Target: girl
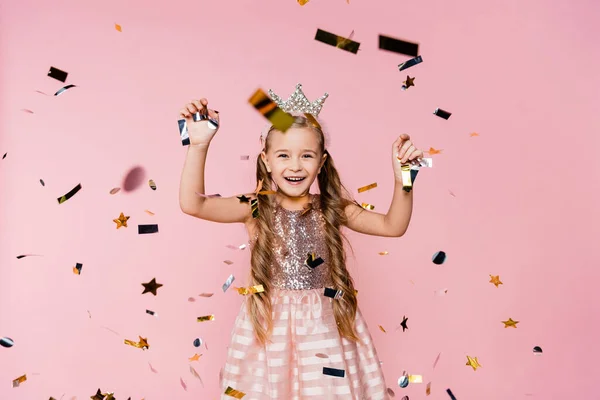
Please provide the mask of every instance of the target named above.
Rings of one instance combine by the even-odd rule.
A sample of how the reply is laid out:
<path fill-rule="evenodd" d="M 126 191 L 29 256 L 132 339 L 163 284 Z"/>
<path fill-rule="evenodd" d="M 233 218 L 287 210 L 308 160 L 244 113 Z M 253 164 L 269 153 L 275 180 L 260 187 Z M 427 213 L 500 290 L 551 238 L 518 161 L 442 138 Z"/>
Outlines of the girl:
<path fill-rule="evenodd" d="M 293 125 L 283 133 L 270 126 L 262 142 L 264 147 L 257 161 L 257 182 L 263 183 L 256 193 L 226 198 L 197 196 L 204 193 L 204 168 L 208 147 L 220 124 L 218 112 L 208 109 L 207 99 L 193 100 L 179 112 L 186 120 L 190 142 L 180 184 L 180 207 L 184 213 L 210 221 L 226 223 L 244 223 L 250 236 L 251 258 L 250 286 L 262 285 L 263 291 L 247 295 L 236 320 L 221 381 L 222 399 L 243 398 L 247 400 L 280 399 L 388 399 L 380 363 L 365 321 L 358 308 L 353 281 L 346 267 L 341 227 L 345 226 L 357 232 L 388 237 L 402 237 L 408 226 L 412 210 L 412 193 L 402 190 L 401 164 L 418 159 L 424 154 L 413 146 L 408 135 L 402 135 L 393 143 L 393 161 L 396 185 L 392 205 L 386 215 L 366 211 L 346 191 L 325 145 L 324 135 L 316 119 L 321 107 L 295 99 L 284 102 L 270 92 L 283 111 L 296 111 Z M 314 179 L 318 180 L 320 194 L 308 193 Z M 305 98 L 298 85 L 295 95 Z"/>

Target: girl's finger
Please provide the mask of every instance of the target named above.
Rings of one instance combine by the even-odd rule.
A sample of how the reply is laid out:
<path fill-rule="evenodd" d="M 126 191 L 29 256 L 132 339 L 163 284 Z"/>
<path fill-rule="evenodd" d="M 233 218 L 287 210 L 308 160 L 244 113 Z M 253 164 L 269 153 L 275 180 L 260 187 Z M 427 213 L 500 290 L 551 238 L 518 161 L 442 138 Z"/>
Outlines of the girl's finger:
<path fill-rule="evenodd" d="M 406 149 L 405 148 L 404 154 L 401 159 L 401 162 L 404 163 L 408 160 L 409 155 L 415 150 L 415 146 L 411 145 Z"/>
<path fill-rule="evenodd" d="M 180 110 L 180 116 L 183 118 L 188 118 L 190 116 L 188 111 L 187 108 L 184 108 Z"/>
<path fill-rule="evenodd" d="M 188 103 L 186 106 L 187 109 L 190 114 L 194 114 L 199 111 L 198 110 L 196 106 L 192 103 Z"/>
<path fill-rule="evenodd" d="M 192 103 L 196 108 L 199 112 L 203 113 L 204 111 L 204 105 L 200 103 L 202 102 L 199 100 L 196 100 L 192 101 Z"/>

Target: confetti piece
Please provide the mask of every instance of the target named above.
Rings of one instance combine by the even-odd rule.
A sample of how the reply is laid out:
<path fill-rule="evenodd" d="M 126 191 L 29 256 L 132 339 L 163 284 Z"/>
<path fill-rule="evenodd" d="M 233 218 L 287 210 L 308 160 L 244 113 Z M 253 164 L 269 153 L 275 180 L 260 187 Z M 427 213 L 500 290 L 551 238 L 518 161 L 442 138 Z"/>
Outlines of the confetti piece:
<path fill-rule="evenodd" d="M 148 210 L 145 210 L 146 213 L 152 216 L 153 216 L 155 215 L 156 214 Z"/>
<path fill-rule="evenodd" d="M 403 375 L 398 378 L 398 386 L 401 388 L 406 388 L 409 384 L 408 374 L 405 372 L 403 372 Z"/>
<path fill-rule="evenodd" d="M 245 393 L 234 389 L 229 386 L 228 386 L 225 391 L 224 394 L 238 399 L 242 399 L 245 395 Z"/>
<path fill-rule="evenodd" d="M 407 319 L 404 315 L 403 318 L 403 322 L 402 320 L 401 325 L 403 332 L 408 329 L 407 324 Z"/>
<path fill-rule="evenodd" d="M 330 288 L 325 288 L 324 293 L 325 296 L 335 299 L 341 298 L 343 295 L 343 291 Z"/>
<path fill-rule="evenodd" d="M 253 218 L 255 219 L 259 217 L 258 199 L 253 199 L 251 202 L 251 213 Z"/>
<path fill-rule="evenodd" d="M 150 310 L 149 311 L 147 308 L 146 313 L 153 316 L 158 317 L 158 316 L 154 311 Z"/>
<path fill-rule="evenodd" d="M 64 83 L 67 79 L 68 73 L 57 68 L 51 66 L 49 72 L 48 70 L 47 76 L 48 76 L 57 80 Z"/>
<path fill-rule="evenodd" d="M 433 155 L 441 153 L 444 150 L 438 150 L 432 147 L 431 146 L 428 152 L 431 155 Z"/>
<path fill-rule="evenodd" d="M 156 224 L 147 224 L 145 225 L 138 225 L 138 234 L 147 234 L 158 233 L 158 225 Z"/>
<path fill-rule="evenodd" d="M 228 265 L 232 265 L 233 263 L 233 261 L 229 260 L 224 260 L 224 263 Z"/>
<path fill-rule="evenodd" d="M 409 375 L 408 378 L 409 382 L 412 383 L 421 383 L 423 382 L 422 377 L 421 375 Z"/>
<path fill-rule="evenodd" d="M 190 302 L 194 302 L 197 300 L 193 297 L 188 297 L 188 301 Z"/>
<path fill-rule="evenodd" d="M 327 359 L 330 357 L 326 354 L 322 353 L 318 353 L 314 355 L 319 358 Z"/>
<path fill-rule="evenodd" d="M 148 183 L 150 188 L 153 190 L 156 190 L 157 188 L 155 183 L 151 178 Z"/>
<path fill-rule="evenodd" d="M 107 327 L 102 326 L 102 328 L 107 330 L 113 333 L 118 336 L 119 336 L 121 335 L 117 332 Z"/>
<path fill-rule="evenodd" d="M 456 197 L 454 193 L 453 192 L 449 190 L 450 195 L 454 197 Z"/>
<path fill-rule="evenodd" d="M 470 366 L 472 367 L 474 371 L 479 367 L 481 367 L 477 359 L 477 357 L 474 357 L 474 358 L 467 355 L 468 362 L 467 360 L 466 366 Z"/>
<path fill-rule="evenodd" d="M 155 369 L 153 367 L 151 364 L 152 363 L 148 363 L 150 368 L 153 373 L 157 373 L 159 372 Z"/>
<path fill-rule="evenodd" d="M 43 186 L 45 186 L 45 181 L 44 183 L 43 179 L 40 179 L 40 184 Z"/>
<path fill-rule="evenodd" d="M 439 265 L 443 264 L 446 260 L 446 253 L 443 251 L 438 251 L 433 255 L 432 260 L 433 263 Z"/>
<path fill-rule="evenodd" d="M 473 137 L 480 136 L 478 133 L 474 132 L 470 134 L 470 137 Z"/>
<path fill-rule="evenodd" d="M 79 275 L 81 274 L 82 266 L 82 264 L 77 262 L 75 267 L 73 267 L 73 273 Z"/>
<path fill-rule="evenodd" d="M 240 160 L 249 160 L 249 155 L 241 155 L 240 158 Z"/>
<path fill-rule="evenodd" d="M 121 227 L 127 227 L 127 222 L 130 217 L 131 216 L 124 216 L 124 213 L 121 212 L 119 217 L 117 219 L 113 219 L 113 223 L 114 221 L 117 225 L 116 224 L 116 229 L 118 229 Z"/>
<path fill-rule="evenodd" d="M 442 288 L 444 289 L 439 289 L 434 292 L 436 296 L 445 296 L 443 295 L 447 294 L 448 290 L 447 288 Z"/>
<path fill-rule="evenodd" d="M 184 382 L 182 378 L 180 378 L 180 383 L 184 390 L 187 391 L 187 386 L 185 382 Z"/>
<path fill-rule="evenodd" d="M 503 327 L 507 328 L 510 327 L 517 328 L 517 326 L 516 326 L 519 322 L 520 321 L 515 321 L 511 319 L 513 318 L 509 318 L 509 320 L 505 321 L 500 321 L 506 325 Z"/>
<path fill-rule="evenodd" d="M 59 204 L 61 204 L 67 201 L 68 200 L 78 192 L 82 188 L 81 184 L 78 184 L 70 191 L 66 194 L 58 198 L 57 199 Z"/>
<path fill-rule="evenodd" d="M 194 377 L 195 377 L 200 380 L 200 382 L 204 388 L 204 384 L 200 376 L 194 368 L 190 365 L 190 371 Z"/>
<path fill-rule="evenodd" d="M 160 284 L 156 282 L 155 278 L 153 278 L 150 282 L 141 284 L 144 286 L 144 292 L 143 290 L 142 294 L 149 293 L 151 293 L 156 296 L 157 294 L 157 289 L 163 286 L 163 284 Z"/>
<path fill-rule="evenodd" d="M 199 360 L 202 355 L 200 355 L 196 353 L 195 352 L 194 356 L 193 356 L 190 358 L 189 359 L 190 363 L 192 361 L 199 361 Z"/>
<path fill-rule="evenodd" d="M 26 112 L 31 114 L 35 114 L 33 113 L 35 112 L 29 109 L 21 109 L 21 111 Z"/>
<path fill-rule="evenodd" d="M 448 388 L 446 391 L 449 396 L 450 396 L 451 400 L 457 400 L 455 396 L 453 395 L 452 391 Z"/>
<path fill-rule="evenodd" d="M 118 24 L 115 23 L 115 29 L 120 32 L 122 32 L 122 27 Z"/>
<path fill-rule="evenodd" d="M 379 252 L 378 254 L 384 256 L 382 255 L 387 255 L 389 254 L 388 251 L 381 251 L 383 252 Z"/>
<path fill-rule="evenodd" d="M 409 87 L 414 86 L 414 81 L 415 77 L 411 78 L 407 75 L 407 78 L 404 82 L 403 80 L 403 84 L 401 88 L 403 90 L 407 90 Z"/>
<path fill-rule="evenodd" d="M 297 0 L 298 4 L 301 6 L 303 6 L 309 2 L 309 0 Z"/>
<path fill-rule="evenodd" d="M 380 325 L 379 324 L 379 328 L 382 332 L 386 333 L 385 329 Z"/>
<path fill-rule="evenodd" d="M 129 345 L 133 347 L 140 348 L 144 350 L 149 348 L 149 345 L 146 338 L 141 338 L 143 337 L 139 336 L 140 341 L 138 342 L 126 339 L 124 340 L 124 344 Z"/>
<path fill-rule="evenodd" d="M 239 246 L 230 245 L 226 245 L 226 247 L 235 250 L 244 250 L 246 248 L 246 244 L 243 244 Z"/>
<path fill-rule="evenodd" d="M 197 322 L 200 322 L 211 321 L 215 319 L 214 315 L 209 315 L 205 316 L 197 317 Z"/>
<path fill-rule="evenodd" d="M 86 310 L 88 313 L 90 320 L 91 318 L 91 312 L 90 314 L 89 310 Z"/>
<path fill-rule="evenodd" d="M 110 194 L 113 195 L 117 193 L 121 190 L 119 187 L 115 187 L 117 188 L 114 188 L 110 190 Z"/>
<path fill-rule="evenodd" d="M 27 257 L 34 256 L 40 256 L 42 255 L 32 254 L 28 254 L 24 255 L 20 255 L 15 258 L 20 259 Z"/>
<path fill-rule="evenodd" d="M 105 399 L 105 395 L 103 395 L 100 388 L 99 388 L 96 393 L 96 394 L 90 397 L 93 400 L 103 400 Z"/>
<path fill-rule="evenodd" d="M 426 388 L 426 394 L 428 397 L 431 393 L 431 382 L 428 382 Z"/>
<path fill-rule="evenodd" d="M 198 295 L 201 297 L 211 297 L 215 294 L 213 293 L 202 293 Z"/>
<path fill-rule="evenodd" d="M 542 354 L 543 352 L 541 347 L 537 346 L 536 345 L 533 349 L 533 353 L 537 355 Z"/>
<path fill-rule="evenodd" d="M 0 344 L 2 347 L 9 348 L 13 346 L 14 345 L 14 341 L 11 338 L 7 337 L 4 337 L 0 338 Z"/>
<path fill-rule="evenodd" d="M 342 377 L 342 379 L 345 375 L 345 370 L 332 368 L 327 367 L 323 367 L 323 374 L 326 375 L 337 377 Z"/>
<path fill-rule="evenodd" d="M 441 355 L 441 351 L 440 354 L 439 352 L 435 360 L 433 365 L 433 369 L 435 369 L 436 366 L 439 361 Z"/>
<path fill-rule="evenodd" d="M 377 182 L 370 184 L 369 185 L 358 188 L 358 193 L 361 193 L 367 191 L 376 187 L 377 187 Z"/>
<path fill-rule="evenodd" d="M 385 50 L 396 53 L 417 57 L 419 52 L 419 46 L 417 43 L 413 43 L 389 37 L 383 35 L 379 35 L 379 49 Z"/>
<path fill-rule="evenodd" d="M 200 347 L 202 344 L 202 339 L 200 338 L 196 338 L 193 343 L 194 346 L 196 347 Z"/>
<path fill-rule="evenodd" d="M 280 108 L 277 105 L 274 101 L 270 99 L 262 89 L 257 89 L 253 95 L 249 98 L 249 102 L 267 119 L 268 119 L 275 128 L 280 132 L 284 132 L 291 127 L 295 120 L 291 115 L 285 112 Z"/>
<path fill-rule="evenodd" d="M 24 375 L 17 378 L 12 381 L 12 388 L 19 387 L 21 383 L 25 382 L 27 379 L 26 375 Z"/>
<path fill-rule="evenodd" d="M 498 276 L 494 276 L 490 275 L 491 280 L 489 282 L 493 284 L 497 287 L 499 287 L 500 284 L 504 284 L 500 281 L 499 274 Z"/>
<path fill-rule="evenodd" d="M 225 283 L 222 285 L 222 289 L 224 293 L 227 291 L 227 290 L 231 285 L 235 279 L 234 275 L 232 273 L 227 279 Z"/>
<path fill-rule="evenodd" d="M 361 207 L 368 210 L 373 210 L 375 208 L 374 205 L 372 205 L 367 203 L 363 203 L 362 202 Z"/>
<path fill-rule="evenodd" d="M 263 285 L 257 285 L 247 288 L 243 287 L 241 288 L 237 288 L 239 294 L 244 295 L 260 293 L 264 292 L 264 288 Z"/>
<path fill-rule="evenodd" d="M 439 108 L 438 108 L 432 113 L 444 119 L 448 120 L 451 115 L 451 113 Z"/>
<path fill-rule="evenodd" d="M 354 41 L 349 38 L 345 38 L 323 30 L 317 29 L 315 40 L 336 47 L 354 54 L 358 54 L 357 53 L 359 49 L 360 43 Z"/>
<path fill-rule="evenodd" d="M 395 398 L 395 393 L 391 388 L 387 388 L 386 391 L 389 396 L 393 398 L 394 396 Z"/>
<path fill-rule="evenodd" d="M 54 95 L 54 96 L 58 96 L 67 90 L 71 88 L 76 87 L 76 85 L 70 84 L 71 85 L 67 85 L 58 90 Z"/>
<path fill-rule="evenodd" d="M 420 63 L 423 61 L 421 56 L 418 56 L 398 65 L 399 71 L 401 71 L 411 67 Z"/>
<path fill-rule="evenodd" d="M 320 265 L 324 263 L 324 261 L 321 257 L 317 257 L 314 252 L 312 253 L 308 253 L 307 258 L 305 261 L 305 266 L 306 264 L 309 268 L 314 269 Z"/>

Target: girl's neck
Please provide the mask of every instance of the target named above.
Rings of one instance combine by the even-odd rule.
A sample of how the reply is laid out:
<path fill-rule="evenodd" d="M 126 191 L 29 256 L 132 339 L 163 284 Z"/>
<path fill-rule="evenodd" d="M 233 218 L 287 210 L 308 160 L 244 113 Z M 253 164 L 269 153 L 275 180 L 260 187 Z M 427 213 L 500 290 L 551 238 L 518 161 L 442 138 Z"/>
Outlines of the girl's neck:
<path fill-rule="evenodd" d="M 279 194 L 276 196 L 275 200 L 279 206 L 287 210 L 292 211 L 300 211 L 304 210 L 307 204 L 311 203 L 313 195 L 309 193 L 307 195 L 300 197 L 294 198 Z"/>

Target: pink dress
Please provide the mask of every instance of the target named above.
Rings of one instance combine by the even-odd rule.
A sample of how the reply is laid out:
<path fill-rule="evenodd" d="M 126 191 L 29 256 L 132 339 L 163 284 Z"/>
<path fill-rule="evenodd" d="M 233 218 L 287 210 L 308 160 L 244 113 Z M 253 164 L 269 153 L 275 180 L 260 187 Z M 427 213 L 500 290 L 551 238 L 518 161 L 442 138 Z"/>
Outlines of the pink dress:
<path fill-rule="evenodd" d="M 221 383 L 223 400 L 235 398 L 224 394 L 227 386 L 245 394 L 244 400 L 280 399 L 285 400 L 312 399 L 389 399 L 380 363 L 365 321 L 358 309 L 355 321 L 356 331 L 365 344 L 361 345 L 340 337 L 333 312 L 332 303 L 335 299 L 324 295 L 325 288 L 332 287 L 323 230 L 324 221 L 320 211 L 318 195 L 312 195 L 313 209 L 302 215 L 302 211 L 292 211 L 277 205 L 274 211 L 273 226 L 276 236 L 284 240 L 273 248 L 275 261 L 272 266 L 273 290 L 271 294 L 274 328 L 270 343 L 263 347 L 255 341 L 252 327 L 245 303 L 243 303 L 233 329 Z M 309 252 L 326 261 L 313 269 L 304 264 Z M 334 376 L 324 373 L 324 367 L 334 369 L 345 376 Z"/>

